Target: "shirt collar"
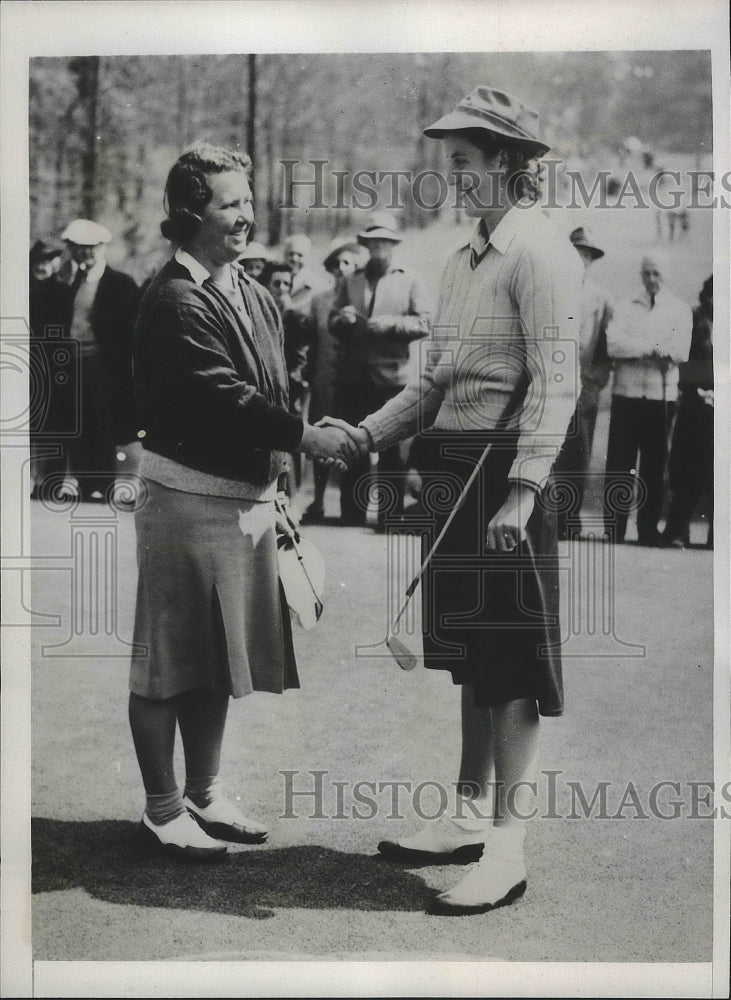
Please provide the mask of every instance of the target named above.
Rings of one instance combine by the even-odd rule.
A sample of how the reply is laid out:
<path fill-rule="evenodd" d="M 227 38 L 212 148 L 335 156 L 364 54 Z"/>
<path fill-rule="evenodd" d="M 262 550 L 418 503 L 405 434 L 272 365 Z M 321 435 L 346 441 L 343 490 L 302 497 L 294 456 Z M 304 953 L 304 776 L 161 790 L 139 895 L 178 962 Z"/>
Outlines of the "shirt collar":
<path fill-rule="evenodd" d="M 174 259 L 188 271 L 194 282 L 198 285 L 202 285 L 206 279 L 210 278 L 210 272 L 195 258 L 180 247 L 175 252 Z"/>
<path fill-rule="evenodd" d="M 87 284 L 93 284 L 98 282 L 107 266 L 105 260 L 102 260 L 93 265 L 86 273 L 85 282 Z M 79 267 L 77 264 L 72 275 L 71 284 L 79 271 Z"/>
<path fill-rule="evenodd" d="M 490 234 L 486 247 L 491 245 L 502 254 L 506 251 L 510 243 L 523 224 L 527 209 L 532 208 L 532 203 L 527 198 L 522 200 L 510 208 Z M 480 219 L 469 241 L 463 245 L 476 247 L 480 244 L 485 245 L 482 226 L 484 220 Z"/>
<path fill-rule="evenodd" d="M 651 303 L 649 294 L 643 286 L 632 299 L 632 303 L 641 304 L 649 311 L 651 307 Z M 661 304 L 665 299 L 665 295 L 663 289 L 660 289 L 656 295 L 654 306 L 657 307 L 659 301 Z"/>

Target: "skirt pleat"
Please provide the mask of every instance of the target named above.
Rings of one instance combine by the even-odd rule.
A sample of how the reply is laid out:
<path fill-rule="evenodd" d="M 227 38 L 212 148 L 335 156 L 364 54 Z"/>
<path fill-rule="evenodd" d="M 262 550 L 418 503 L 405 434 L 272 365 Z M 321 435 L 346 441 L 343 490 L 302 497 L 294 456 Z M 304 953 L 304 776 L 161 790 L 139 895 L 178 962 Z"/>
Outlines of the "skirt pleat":
<path fill-rule="evenodd" d="M 149 500 L 135 515 L 139 574 L 133 643 L 140 646 L 131 660 L 130 690 L 144 697 L 161 700 L 199 687 L 224 690 L 236 698 L 258 690 L 276 693 L 299 686 L 290 621 L 278 577 L 274 505 L 270 502 L 258 502 L 185 493 L 148 481 Z"/>
<path fill-rule="evenodd" d="M 510 486 L 507 477 L 516 454 L 515 435 L 493 435 L 493 446 L 485 465 L 448 530 L 421 582 L 425 667 L 451 671 L 453 683 L 474 685 L 476 706 L 484 707 L 524 698 L 536 699 L 541 715 L 562 715 L 563 699 L 560 646 L 558 554 L 555 514 L 537 498 L 527 526 L 528 540 L 510 554 L 486 550 L 487 524 L 506 499 Z M 453 435 L 427 433 L 419 443 L 423 516 L 433 519 L 433 538 L 424 538 L 422 556 L 426 555 L 490 437 L 481 433 Z M 429 497 L 443 498 L 430 509 Z"/>

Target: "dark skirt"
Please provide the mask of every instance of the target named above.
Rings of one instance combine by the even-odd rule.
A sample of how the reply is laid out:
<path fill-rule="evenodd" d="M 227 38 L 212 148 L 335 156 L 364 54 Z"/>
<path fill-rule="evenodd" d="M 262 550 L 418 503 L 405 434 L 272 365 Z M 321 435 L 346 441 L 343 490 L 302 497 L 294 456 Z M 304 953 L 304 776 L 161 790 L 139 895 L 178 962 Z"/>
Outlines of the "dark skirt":
<path fill-rule="evenodd" d="M 133 641 L 140 646 L 131 660 L 130 689 L 144 698 L 163 699 L 198 688 L 221 690 L 237 697 L 256 691 L 278 692 L 299 686 L 292 639 L 290 616 L 278 578 L 274 506 L 273 502 L 256 502 L 186 493 L 148 481 L 149 499 L 135 515 L 139 576 Z"/>
<path fill-rule="evenodd" d="M 493 448 L 437 551 L 422 581 L 424 664 L 427 668 L 451 671 L 453 683 L 474 685 L 476 706 L 487 707 L 518 699 L 535 699 L 541 715 L 559 716 L 564 711 L 560 651 L 558 559 L 555 513 L 537 497 L 527 528 L 528 540 L 510 553 L 486 550 L 487 524 L 506 499 L 510 486 L 507 477 L 516 454 L 516 435 L 493 434 Z M 423 539 L 423 557 L 429 551 L 490 437 L 486 433 L 438 434 L 431 432 L 420 437 L 417 451 L 423 486 L 421 502 L 423 516 L 433 518 L 433 537 Z"/>

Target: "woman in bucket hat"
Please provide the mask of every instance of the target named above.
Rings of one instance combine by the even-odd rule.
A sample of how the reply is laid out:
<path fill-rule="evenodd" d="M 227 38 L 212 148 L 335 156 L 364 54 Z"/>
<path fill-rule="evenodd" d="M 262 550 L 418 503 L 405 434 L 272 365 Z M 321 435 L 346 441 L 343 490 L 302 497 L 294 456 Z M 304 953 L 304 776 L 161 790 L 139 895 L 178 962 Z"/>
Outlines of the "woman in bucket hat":
<path fill-rule="evenodd" d="M 511 902 L 525 892 L 527 878 L 523 850 L 526 817 L 532 814 L 531 784 L 536 778 L 539 715 L 559 716 L 563 709 L 558 620 L 558 574 L 555 517 L 541 495 L 576 404 L 576 371 L 581 263 L 574 249 L 533 204 L 537 194 L 537 160 L 549 147 L 539 136 L 538 114 L 518 99 L 481 85 L 424 133 L 443 140 L 460 203 L 477 224 L 471 238 L 449 258 L 443 277 L 429 360 L 416 380 L 352 431 L 362 450 L 378 451 L 420 431 L 425 458 L 423 503 L 427 510 L 430 486 L 442 497 L 432 519 L 435 538 L 487 444 L 491 450 L 422 580 L 424 666 L 451 671 L 453 682 L 462 686 L 461 763 L 454 811 L 408 837 L 379 844 L 380 853 L 398 861 L 442 863 L 482 857 L 456 886 L 432 900 L 430 912 L 445 914 L 479 913 Z"/>

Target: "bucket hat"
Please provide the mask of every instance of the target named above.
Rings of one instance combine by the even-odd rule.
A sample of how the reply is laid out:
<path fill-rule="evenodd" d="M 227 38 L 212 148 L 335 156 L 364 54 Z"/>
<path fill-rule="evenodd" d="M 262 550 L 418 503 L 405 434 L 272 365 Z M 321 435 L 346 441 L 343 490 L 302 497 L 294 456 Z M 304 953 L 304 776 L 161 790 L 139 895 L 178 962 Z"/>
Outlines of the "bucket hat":
<path fill-rule="evenodd" d="M 323 262 L 326 269 L 333 263 L 333 258 L 346 249 L 358 252 L 360 248 L 356 237 L 344 237 L 340 236 L 333 239 L 330 244 Z"/>
<path fill-rule="evenodd" d="M 247 246 L 243 253 L 238 258 L 239 261 L 246 260 L 258 259 L 266 261 L 270 259 L 266 248 L 261 242 L 253 241 L 247 245 Z"/>
<path fill-rule="evenodd" d="M 56 258 L 62 255 L 64 251 L 64 246 L 58 242 L 49 238 L 45 238 L 36 240 L 30 251 L 29 257 L 31 265 L 39 261 Z"/>
<path fill-rule="evenodd" d="M 432 138 L 442 138 L 445 133 L 470 129 L 481 129 L 503 138 L 510 139 L 512 144 L 520 147 L 537 156 L 543 156 L 551 147 L 539 137 L 540 122 L 538 112 L 517 98 L 504 92 L 482 85 L 477 87 L 460 101 L 454 109 L 423 130 L 426 136 Z"/>
<path fill-rule="evenodd" d="M 605 252 L 598 246 L 591 230 L 585 227 L 578 227 L 570 233 L 569 238 L 571 242 L 577 249 L 581 248 L 585 249 L 591 253 L 594 259 L 598 259 L 603 256 Z"/>
<path fill-rule="evenodd" d="M 388 213 L 382 212 L 378 212 L 372 214 L 368 219 L 363 230 L 357 234 L 358 240 L 362 242 L 372 239 L 383 239 L 390 240 L 394 242 L 401 242 L 402 238 L 398 233 L 398 227 L 395 218 Z"/>

